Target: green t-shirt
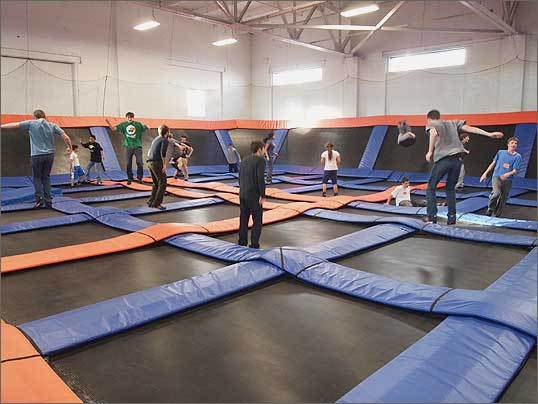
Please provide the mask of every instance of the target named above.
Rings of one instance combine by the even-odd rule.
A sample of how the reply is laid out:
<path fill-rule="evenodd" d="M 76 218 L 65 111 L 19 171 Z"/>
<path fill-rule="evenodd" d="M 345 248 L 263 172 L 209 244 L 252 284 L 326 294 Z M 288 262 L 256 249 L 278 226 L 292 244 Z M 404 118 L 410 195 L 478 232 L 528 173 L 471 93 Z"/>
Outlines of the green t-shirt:
<path fill-rule="evenodd" d="M 142 134 L 146 129 L 146 125 L 136 121 L 129 122 L 128 120 L 117 125 L 117 131 L 124 135 L 123 146 L 129 148 L 135 148 L 142 147 Z"/>

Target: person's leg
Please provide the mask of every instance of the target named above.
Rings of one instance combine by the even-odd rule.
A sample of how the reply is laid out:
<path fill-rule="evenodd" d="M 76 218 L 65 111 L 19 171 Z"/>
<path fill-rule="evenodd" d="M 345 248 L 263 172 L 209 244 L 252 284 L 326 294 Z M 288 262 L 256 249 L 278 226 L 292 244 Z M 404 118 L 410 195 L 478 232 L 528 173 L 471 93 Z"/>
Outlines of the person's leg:
<path fill-rule="evenodd" d="M 103 168 L 102 163 L 94 163 L 94 164 L 96 171 L 96 179 L 98 184 L 100 184 L 102 181 L 102 170 Z"/>
<path fill-rule="evenodd" d="M 188 158 L 183 158 L 183 164 L 182 168 L 183 168 L 184 177 L 185 181 L 187 181 L 189 180 L 188 167 Z"/>
<path fill-rule="evenodd" d="M 464 164 L 462 163 L 460 171 L 458 180 L 456 185 L 456 189 L 465 187 L 464 186 L 464 181 L 465 171 Z"/>
<path fill-rule="evenodd" d="M 447 158 L 447 171 L 446 190 L 445 188 L 448 210 L 448 216 L 447 223 L 448 225 L 455 224 L 456 220 L 456 195 L 455 188 L 460 174 L 461 168 L 461 157 L 452 156 Z"/>
<path fill-rule="evenodd" d="M 233 172 L 233 163 L 229 163 L 228 166 L 228 172 L 231 173 Z"/>
<path fill-rule="evenodd" d="M 45 207 L 52 207 L 52 195 L 51 188 L 50 175 L 52 168 L 54 160 L 54 154 L 50 154 L 45 156 L 44 157 L 42 176 L 43 192 L 44 197 Z"/>
<path fill-rule="evenodd" d="M 156 173 L 154 163 L 150 162 L 148 162 L 148 166 L 152 180 L 152 190 L 150 198 L 146 204 L 150 207 L 155 207 L 155 201 L 157 193 L 158 186 L 158 182 L 159 180 Z"/>
<path fill-rule="evenodd" d="M 332 173 L 331 174 L 331 181 L 333 185 L 333 192 L 335 196 L 338 195 L 339 189 L 338 191 L 337 176 L 337 172 L 336 170 Z"/>
<path fill-rule="evenodd" d="M 254 201 L 250 207 L 252 215 L 253 223 L 253 227 L 251 233 L 251 240 L 250 247 L 255 248 L 259 248 L 260 246 L 259 242 L 261 234 L 262 229 L 263 213 L 263 207 L 259 205 L 259 201 Z"/>
<path fill-rule="evenodd" d="M 503 180 L 505 181 L 501 181 L 501 192 L 497 206 L 496 210 L 492 213 L 496 217 L 500 217 L 503 211 L 506 204 L 506 202 L 509 197 L 509 193 L 512 186 L 512 181 L 510 180 Z"/>
<path fill-rule="evenodd" d="M 142 153 L 142 149 L 140 146 L 139 148 L 135 148 L 134 151 L 137 167 L 137 179 L 142 182 L 143 176 L 143 166 Z"/>
<path fill-rule="evenodd" d="M 323 175 L 322 182 L 322 196 L 325 197 L 326 195 L 328 181 L 330 176 L 328 171 L 326 170 L 325 170 Z"/>
<path fill-rule="evenodd" d="M 155 207 L 161 206 L 166 190 L 167 181 L 167 177 L 165 172 L 162 171 L 163 167 L 162 162 L 161 164 L 157 164 L 157 169 L 158 187 L 156 195 L 154 202 Z"/>
<path fill-rule="evenodd" d="M 403 200 L 405 201 L 401 201 L 398 206 L 406 207 L 410 207 L 414 206 L 412 202 L 407 200 Z"/>
<path fill-rule="evenodd" d="M 90 161 L 89 161 L 86 167 L 86 174 L 83 181 L 88 182 L 90 181 L 90 176 L 92 169 L 95 165 L 97 163 Z M 96 166 L 96 171 L 98 171 L 98 170 Z"/>
<path fill-rule="evenodd" d="M 248 242 L 248 224 L 250 216 L 250 211 L 246 200 L 240 197 L 240 220 L 239 237 L 238 244 L 242 246 L 247 246 Z"/>
<path fill-rule="evenodd" d="M 267 175 L 266 182 L 270 184 L 272 183 L 273 163 L 273 159 L 271 156 L 267 162 Z"/>
<path fill-rule="evenodd" d="M 490 216 L 497 211 L 497 208 L 501 194 L 502 180 L 497 176 L 492 178 L 491 184 L 492 186 L 492 191 L 489 197 L 488 206 L 487 210 L 486 215 Z"/>
<path fill-rule="evenodd" d="M 431 171 L 427 189 L 427 217 L 429 221 L 436 222 L 437 216 L 437 205 L 436 190 L 437 186 L 446 172 L 446 163 L 444 158 L 433 164 Z"/>
<path fill-rule="evenodd" d="M 36 207 L 43 205 L 44 203 L 43 185 L 42 178 L 42 163 L 41 156 L 32 156 L 31 159 L 32 172 L 33 178 L 33 182 L 35 190 L 35 199 Z"/>
<path fill-rule="evenodd" d="M 132 163 L 132 158 L 134 154 L 134 149 L 132 148 L 126 147 L 125 149 L 126 167 L 126 171 L 128 179 L 128 182 L 131 182 L 133 180 Z"/>

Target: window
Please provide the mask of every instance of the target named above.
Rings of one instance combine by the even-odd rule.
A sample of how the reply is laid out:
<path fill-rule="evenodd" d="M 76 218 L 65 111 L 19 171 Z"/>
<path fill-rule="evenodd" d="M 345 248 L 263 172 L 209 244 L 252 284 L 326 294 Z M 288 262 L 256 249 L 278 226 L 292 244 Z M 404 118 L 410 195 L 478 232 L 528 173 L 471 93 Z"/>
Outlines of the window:
<path fill-rule="evenodd" d="M 398 72 L 407 71 L 428 69 L 444 67 L 464 65 L 466 60 L 466 49 L 461 48 L 459 49 L 445 50 L 407 55 L 390 57 L 388 63 L 388 72 Z"/>
<path fill-rule="evenodd" d="M 205 94 L 203 90 L 197 90 L 187 89 L 187 99 L 188 115 L 192 117 L 205 117 Z"/>
<path fill-rule="evenodd" d="M 322 81 L 322 68 L 320 67 L 318 68 L 313 68 L 293 70 L 286 71 L 273 73 L 273 85 L 278 86 L 304 83 Z"/>

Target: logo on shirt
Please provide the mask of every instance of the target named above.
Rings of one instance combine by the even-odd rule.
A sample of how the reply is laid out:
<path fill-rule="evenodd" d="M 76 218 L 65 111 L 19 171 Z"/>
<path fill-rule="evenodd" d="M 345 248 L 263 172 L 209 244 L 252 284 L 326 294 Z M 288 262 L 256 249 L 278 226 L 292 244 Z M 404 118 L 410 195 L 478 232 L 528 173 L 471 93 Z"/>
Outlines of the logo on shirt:
<path fill-rule="evenodd" d="M 504 163 L 503 166 L 503 168 L 508 169 L 510 168 L 510 164 L 508 163 Z"/>
<path fill-rule="evenodd" d="M 128 125 L 126 128 L 126 133 L 127 137 L 131 138 L 135 138 L 136 136 L 136 127 L 133 125 Z"/>
<path fill-rule="evenodd" d="M 89 144 L 89 149 L 92 151 L 94 151 L 95 147 L 96 146 L 90 145 Z"/>

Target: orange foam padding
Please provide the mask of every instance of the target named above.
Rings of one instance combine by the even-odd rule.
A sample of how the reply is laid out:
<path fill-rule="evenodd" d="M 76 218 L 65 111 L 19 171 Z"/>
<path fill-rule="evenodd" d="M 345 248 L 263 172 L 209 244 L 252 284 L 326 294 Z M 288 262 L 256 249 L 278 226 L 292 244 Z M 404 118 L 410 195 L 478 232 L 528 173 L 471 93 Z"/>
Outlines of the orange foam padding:
<path fill-rule="evenodd" d="M 27 339 L 17 328 L 2 321 L 0 325 L 1 356 L 2 361 L 4 361 L 40 355 L 39 353 Z"/>
<path fill-rule="evenodd" d="M 1 364 L 1 403 L 80 403 L 82 402 L 52 369 L 41 357 L 34 357 L 25 359 L 6 362 Z"/>
<path fill-rule="evenodd" d="M 172 236 L 187 233 L 199 233 L 204 234 L 208 232 L 205 227 L 197 224 L 181 223 L 159 223 L 138 231 L 135 233 L 140 233 L 152 238 L 156 242 L 160 241 Z"/>
<path fill-rule="evenodd" d="M 239 188 L 235 187 L 225 184 L 217 182 L 197 183 L 190 182 L 178 179 L 168 179 L 168 185 L 169 185 L 194 189 L 203 189 L 212 190 L 220 192 L 225 192 L 235 194 L 239 194 Z M 148 182 L 152 182 L 150 178 Z"/>
<path fill-rule="evenodd" d="M 313 121 L 255 120 L 227 120 L 215 121 L 168 119 L 156 119 L 140 117 L 135 118 L 153 129 L 165 124 L 173 129 L 193 129 L 210 130 L 243 128 L 244 129 L 288 129 L 297 127 L 310 128 L 336 128 L 359 127 L 382 125 L 397 125 L 398 121 L 405 120 L 412 126 L 426 126 L 426 114 L 420 115 L 386 115 L 363 117 L 356 117 L 329 119 Z M 442 119 L 464 119 L 471 125 L 506 125 L 522 123 L 536 123 L 538 111 L 525 111 L 523 112 L 509 112 L 477 114 L 442 114 Z M 101 117 L 48 116 L 48 119 L 62 127 L 68 128 L 108 126 L 107 118 L 113 126 L 125 121 L 125 117 Z M 34 118 L 30 115 L 3 114 L 0 119 L 1 123 L 17 122 Z"/>
<path fill-rule="evenodd" d="M 180 197 L 196 199 L 201 198 L 206 198 L 214 195 L 190 191 L 171 187 L 167 187 L 166 190 L 167 193 Z M 152 187 L 151 185 L 146 185 L 134 182 L 128 185 L 126 182 L 114 182 L 114 184 L 120 184 L 127 188 L 134 190 L 143 191 L 151 191 Z"/>
<path fill-rule="evenodd" d="M 219 234 L 237 231 L 239 228 L 239 218 L 237 217 L 235 218 L 227 219 L 218 221 L 210 222 L 203 225 L 204 229 L 210 234 Z"/>
<path fill-rule="evenodd" d="M 155 241 L 150 237 L 136 232 L 103 240 L 62 247 L 22 254 L 11 256 L 6 256 L 1 258 L 1 272 L 5 273 L 69 261 L 93 257 L 133 249 L 152 244 Z"/>

